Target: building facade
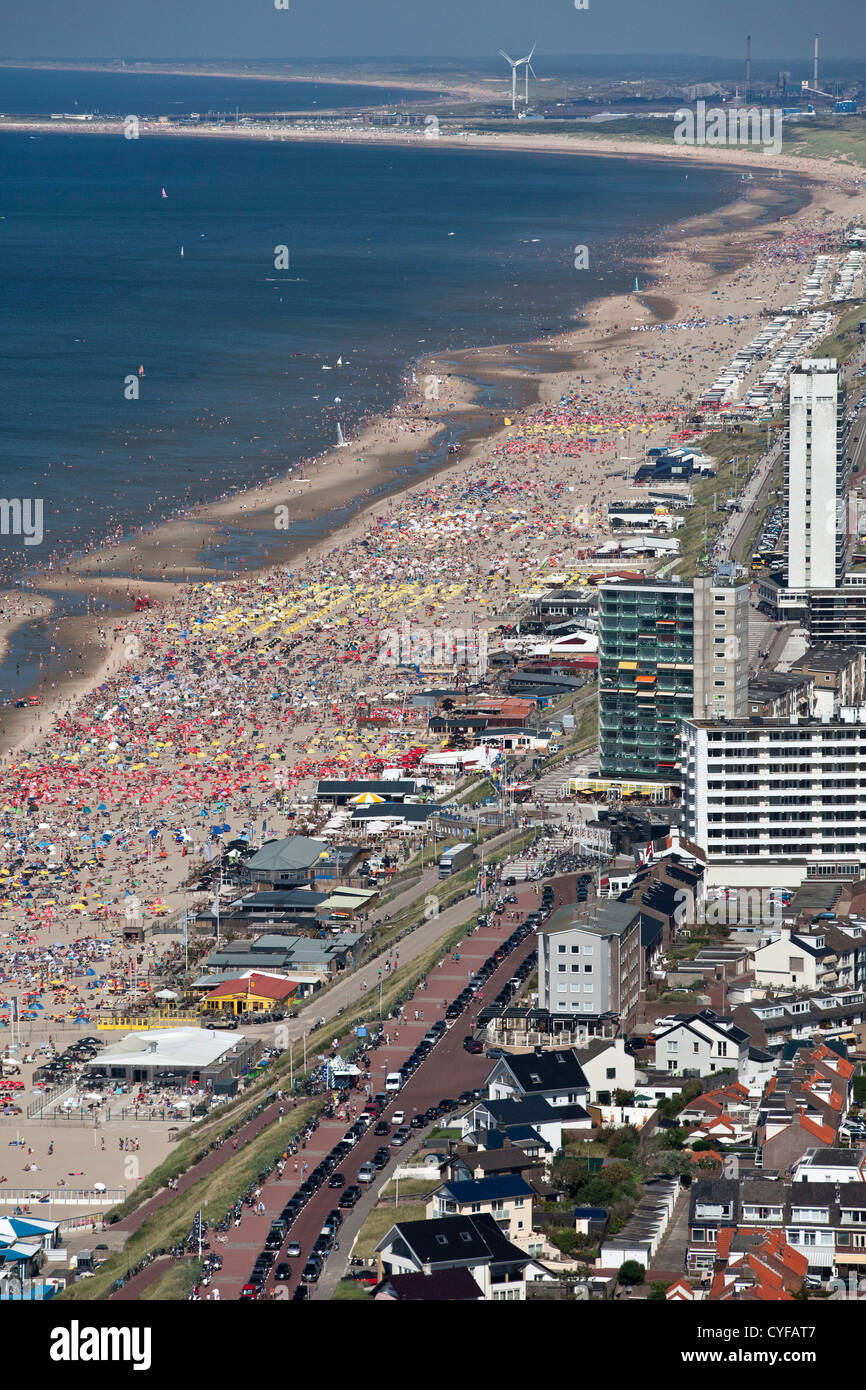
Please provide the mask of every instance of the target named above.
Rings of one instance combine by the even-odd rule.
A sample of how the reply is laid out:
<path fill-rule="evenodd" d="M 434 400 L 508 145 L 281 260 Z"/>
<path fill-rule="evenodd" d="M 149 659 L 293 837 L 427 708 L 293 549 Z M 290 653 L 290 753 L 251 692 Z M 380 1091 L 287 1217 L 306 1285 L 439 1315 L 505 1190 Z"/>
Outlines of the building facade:
<path fill-rule="evenodd" d="M 679 719 L 696 714 L 704 718 L 738 717 L 746 713 L 748 669 L 748 587 L 701 576 L 691 585 L 673 581 L 641 580 L 604 584 L 599 588 L 599 744 L 601 776 L 675 780 L 679 772 Z"/>
<path fill-rule="evenodd" d="M 717 724 L 696 720 L 682 721 L 683 797 L 683 839 L 706 866 L 706 886 L 792 887 L 807 878 L 847 879 L 860 877 L 866 867 L 866 709 L 844 709 L 833 719 L 748 720 Z"/>
<path fill-rule="evenodd" d="M 841 585 L 848 557 L 847 458 L 847 428 L 845 418 L 845 394 L 840 382 L 836 358 L 804 359 L 799 369 L 791 373 L 785 443 L 785 489 L 787 532 L 787 582 L 789 590 L 833 589 Z"/>

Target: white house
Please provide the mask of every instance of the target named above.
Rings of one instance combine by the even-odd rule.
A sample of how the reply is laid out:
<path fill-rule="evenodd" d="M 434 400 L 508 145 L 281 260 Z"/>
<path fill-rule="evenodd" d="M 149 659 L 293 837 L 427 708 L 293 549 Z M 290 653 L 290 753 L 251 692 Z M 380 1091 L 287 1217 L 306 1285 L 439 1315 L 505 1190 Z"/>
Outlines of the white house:
<path fill-rule="evenodd" d="M 825 933 L 821 931 L 810 933 L 796 933 L 785 926 L 775 938 L 751 952 L 756 985 L 815 990 L 836 984 L 837 953 L 827 943 Z"/>
<path fill-rule="evenodd" d="M 423 1221 L 399 1222 L 392 1226 L 376 1247 L 380 1281 L 387 1276 L 415 1273 L 429 1274 L 449 1269 L 466 1268 L 481 1290 L 485 1301 L 526 1301 L 526 1283 L 538 1280 L 550 1281 L 555 1278 L 544 1266 L 509 1241 L 489 1213 L 471 1216 L 454 1215 Z"/>
<path fill-rule="evenodd" d="M 862 1182 L 866 1181 L 866 1149 L 853 1147 L 849 1149 L 830 1147 L 808 1149 L 794 1167 L 793 1182 L 837 1183 Z"/>
<path fill-rule="evenodd" d="M 462 1119 L 462 1137 L 484 1149 L 494 1147 L 494 1134 L 507 1136 L 524 1151 L 534 1156 L 542 1145 L 544 1150 L 537 1156 L 551 1155 L 562 1147 L 563 1120 L 561 1110 L 553 1106 L 545 1099 L 518 1100 L 510 1099 L 479 1101 L 466 1112 Z"/>
<path fill-rule="evenodd" d="M 636 1069 L 634 1056 L 625 1050 L 624 1038 L 619 1037 L 614 1039 L 596 1039 L 587 1048 L 578 1050 L 576 1054 L 589 1087 L 589 1101 L 598 1102 L 600 1092 L 612 1094 L 615 1090 L 633 1091 L 635 1087 Z"/>
<path fill-rule="evenodd" d="M 731 1070 L 739 1071 L 748 1061 L 749 1035 L 734 1024 L 730 1018 L 723 1018 L 708 1009 L 698 1014 L 681 1016 L 669 1027 L 654 1031 L 656 1069 L 680 1075 L 689 1074 L 700 1076 Z"/>
<path fill-rule="evenodd" d="M 491 1100 L 516 1099 L 543 1099 L 556 1109 L 562 1109 L 562 1120 L 581 1120 L 580 1110 L 586 1118 L 585 1108 L 589 1098 L 589 1084 L 574 1049 L 552 1050 L 536 1047 L 532 1053 L 507 1053 L 497 1060 L 486 1081 L 488 1096 Z"/>

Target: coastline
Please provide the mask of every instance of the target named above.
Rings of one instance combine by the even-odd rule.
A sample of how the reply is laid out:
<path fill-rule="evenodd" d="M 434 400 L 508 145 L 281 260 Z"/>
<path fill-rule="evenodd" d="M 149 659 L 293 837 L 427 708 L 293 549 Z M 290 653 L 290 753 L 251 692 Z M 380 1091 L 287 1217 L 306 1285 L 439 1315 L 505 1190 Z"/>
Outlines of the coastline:
<path fill-rule="evenodd" d="M 122 67 L 106 62 L 65 62 L 58 60 L 27 61 L 2 58 L 0 68 L 36 71 L 96 72 L 120 75 L 156 75 L 213 78 L 289 83 L 322 84 L 379 88 L 386 87 L 416 91 L 426 88 L 427 84 L 405 78 L 340 76 L 331 72 L 322 75 L 312 67 L 305 67 L 304 72 L 276 73 L 257 70 L 236 69 L 223 66 L 211 68 L 172 63 L 138 61 Z M 471 83 L 459 83 L 446 87 L 436 84 L 444 95 L 489 99 L 490 94 L 482 87 Z"/>
<path fill-rule="evenodd" d="M 260 121 L 253 125 L 171 125 L 169 119 L 139 120 L 140 137 L 318 142 L 412 147 L 499 150 L 514 152 L 593 156 L 647 161 L 671 159 L 716 168 L 742 169 L 751 173 L 777 171 L 831 184 L 840 177 L 865 179 L 858 167 L 830 157 L 820 160 L 781 153 L 773 154 L 748 147 L 735 148 L 681 145 L 659 140 L 632 140 L 603 135 L 479 132 L 438 133 L 432 138 L 426 128 L 403 131 L 393 127 L 358 126 L 344 113 L 336 111 L 330 124 L 288 125 L 281 119 L 272 125 Z M 64 121 L 0 116 L 0 134 L 9 131 L 40 136 L 49 133 L 124 136 L 124 120 Z M 292 116 L 297 123 L 310 116 L 305 112 Z"/>
<path fill-rule="evenodd" d="M 648 323 L 681 317 L 692 296 L 722 294 L 735 273 L 713 271 L 712 258 L 721 254 L 731 267 L 747 262 L 757 228 L 763 243 L 784 235 L 790 217 L 773 217 L 773 203 L 780 201 L 769 177 L 750 181 L 746 195 L 708 214 L 673 225 L 666 234 L 670 251 L 646 259 L 644 273 L 658 282 L 658 292 L 599 297 L 585 304 L 581 324 L 542 341 L 447 352 L 418 364 L 418 375 L 436 374 L 448 388 L 437 418 L 424 418 L 421 391 L 406 390 L 390 412 L 366 422 L 347 447 L 308 461 L 309 479 L 295 471 L 248 489 L 239 490 L 116 541 L 99 544 L 49 572 L 31 575 L 17 592 L 45 597 L 65 593 L 107 596 L 131 611 L 133 597 L 145 589 L 158 607 L 193 583 L 231 584 L 260 575 L 277 566 L 317 559 L 357 535 L 386 500 L 400 499 L 420 481 L 446 477 L 503 445 L 509 434 L 509 412 L 475 406 L 476 390 L 467 378 L 480 372 L 503 389 L 529 392 L 537 406 L 557 400 L 574 376 L 596 358 L 635 347 L 627 320 Z M 66 708 L 117 669 L 120 639 L 148 616 L 130 613 L 113 623 L 114 641 L 103 630 L 107 618 L 74 616 L 62 620 L 64 644 L 83 663 L 71 678 L 40 685 L 44 703 L 38 716 L 28 711 L 2 714 L 0 750 L 8 752 L 32 742 L 60 708 Z M 850 169 L 791 159 L 788 164 L 803 198 L 797 217 L 818 210 L 822 197 L 833 203 L 831 185 L 850 181 Z M 715 166 L 762 161 L 749 151 L 708 151 L 659 146 L 619 147 L 619 156 L 644 161 L 673 153 Z M 209 543 L 214 548 L 230 526 L 259 537 L 259 555 L 230 567 L 197 559 Z M 567 138 L 552 137 L 541 142 L 495 140 L 494 147 L 609 155 L 608 142 L 592 141 L 587 149 Z M 419 469 L 419 458 L 463 421 L 471 432 L 457 458 L 446 455 Z M 302 530 L 265 544 L 275 525 L 277 508 Z M 690 265 L 688 281 L 673 295 L 664 294 L 674 261 L 680 274 Z M 544 370 L 553 354 L 562 360 L 554 371 Z M 465 149 L 465 142 L 443 138 L 441 143 Z M 835 202 L 854 193 L 841 188 Z"/>

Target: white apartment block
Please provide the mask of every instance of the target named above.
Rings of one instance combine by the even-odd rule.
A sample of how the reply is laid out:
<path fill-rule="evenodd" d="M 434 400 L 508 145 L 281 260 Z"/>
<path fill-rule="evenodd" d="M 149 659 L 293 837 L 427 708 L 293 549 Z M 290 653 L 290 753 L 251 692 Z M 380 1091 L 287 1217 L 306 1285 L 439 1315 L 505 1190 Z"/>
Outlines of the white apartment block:
<path fill-rule="evenodd" d="M 842 582 L 848 550 L 846 434 L 844 400 L 835 358 L 805 359 L 790 378 L 786 449 L 787 586 L 789 590 L 836 589 Z"/>
<path fill-rule="evenodd" d="M 684 719 L 682 723 L 683 815 L 682 840 L 706 867 L 706 887 L 796 887 L 806 878 L 853 879 L 866 873 L 866 706 L 841 710 L 835 719 L 792 718 L 788 721 L 757 718 L 717 723 Z"/>

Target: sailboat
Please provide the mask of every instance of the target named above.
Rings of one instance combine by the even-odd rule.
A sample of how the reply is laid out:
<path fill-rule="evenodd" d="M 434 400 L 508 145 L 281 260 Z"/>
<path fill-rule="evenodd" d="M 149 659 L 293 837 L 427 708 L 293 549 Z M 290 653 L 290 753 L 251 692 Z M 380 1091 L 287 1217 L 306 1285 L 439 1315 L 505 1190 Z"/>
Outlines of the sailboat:
<path fill-rule="evenodd" d="M 341 366 L 343 365 L 343 361 L 341 356 L 339 356 L 336 364 L 337 366 Z"/>
<path fill-rule="evenodd" d="M 636 275 L 634 283 L 634 292 L 639 292 L 639 281 Z"/>
<path fill-rule="evenodd" d="M 184 246 L 182 245 L 180 249 L 180 255 L 182 259 L 184 256 Z"/>
<path fill-rule="evenodd" d="M 163 186 L 161 189 L 161 195 L 163 199 L 167 199 L 167 194 L 165 189 Z"/>
<path fill-rule="evenodd" d="M 339 421 L 337 424 L 337 443 L 335 447 L 340 448 L 348 447 L 347 443 L 344 439 L 341 424 Z"/>

